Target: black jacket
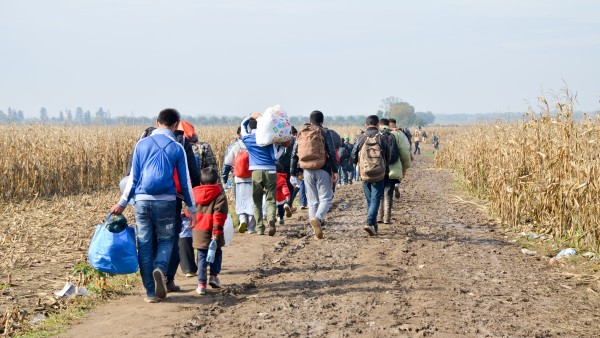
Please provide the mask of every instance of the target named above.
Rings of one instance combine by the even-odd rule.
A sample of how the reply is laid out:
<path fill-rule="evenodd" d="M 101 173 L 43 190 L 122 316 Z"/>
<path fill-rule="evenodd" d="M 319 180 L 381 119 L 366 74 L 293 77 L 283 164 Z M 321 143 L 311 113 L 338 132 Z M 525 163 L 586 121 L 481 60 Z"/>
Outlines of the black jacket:
<path fill-rule="evenodd" d="M 292 142 L 290 146 L 285 148 L 283 153 L 276 162 L 279 164 L 284 168 L 284 172 L 289 175 L 290 175 L 291 170 L 292 154 L 296 141 L 295 139 L 292 139 Z"/>
<path fill-rule="evenodd" d="M 362 133 L 356 137 L 351 157 L 354 164 L 358 163 L 359 159 L 359 153 L 367 138 L 375 135 L 381 132 L 375 127 L 368 127 L 363 135 Z M 386 172 L 385 176 L 388 177 L 389 173 L 389 165 L 391 158 L 391 154 L 388 147 L 387 143 L 383 141 L 382 137 L 379 137 L 377 141 L 380 147 L 386 168 Z"/>
<path fill-rule="evenodd" d="M 334 142 L 331 131 L 326 128 L 322 127 L 323 131 L 323 135 L 325 139 L 325 148 L 327 156 L 327 159 L 324 166 L 320 169 L 329 173 L 330 174 L 338 172 L 338 164 L 336 156 Z M 295 142 L 293 148 L 291 155 L 291 168 L 290 172 L 291 176 L 297 176 L 298 171 L 300 168 L 298 166 L 299 159 L 297 153 L 298 142 Z"/>

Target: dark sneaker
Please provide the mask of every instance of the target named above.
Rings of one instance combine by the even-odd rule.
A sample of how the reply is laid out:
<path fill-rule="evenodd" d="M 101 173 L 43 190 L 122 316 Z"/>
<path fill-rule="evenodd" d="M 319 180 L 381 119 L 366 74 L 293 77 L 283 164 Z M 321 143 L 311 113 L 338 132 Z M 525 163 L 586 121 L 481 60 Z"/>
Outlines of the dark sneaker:
<path fill-rule="evenodd" d="M 323 234 L 321 226 L 321 222 L 319 219 L 315 218 L 310 221 L 311 226 L 313 227 L 314 233 L 316 239 L 323 239 Z"/>
<path fill-rule="evenodd" d="M 300 209 L 304 210 L 308 209 L 308 207 L 303 205 L 303 207 L 302 205 Z"/>
<path fill-rule="evenodd" d="M 286 217 L 289 218 L 292 216 L 292 211 L 289 205 L 285 203 L 284 208 L 286 215 Z"/>
<path fill-rule="evenodd" d="M 398 199 L 400 198 L 400 193 L 399 186 L 395 186 L 394 188 L 395 198 Z"/>
<path fill-rule="evenodd" d="M 154 296 L 147 296 L 144 298 L 144 302 L 149 303 L 156 303 L 160 302 L 160 299 L 158 297 Z"/>
<path fill-rule="evenodd" d="M 245 233 L 247 229 L 247 223 L 245 222 L 241 222 L 238 228 L 238 232 L 241 233 Z"/>
<path fill-rule="evenodd" d="M 273 220 L 271 221 L 269 221 L 269 226 L 268 235 L 270 236 L 274 236 L 276 232 L 276 230 L 275 221 Z"/>
<path fill-rule="evenodd" d="M 181 290 L 180 286 L 176 285 L 174 281 L 169 281 L 171 282 L 167 282 L 166 285 L 167 292 L 171 293 L 172 292 L 180 292 Z"/>
<path fill-rule="evenodd" d="M 160 299 L 165 299 L 167 295 L 167 288 L 164 273 L 158 268 L 153 271 L 152 275 L 155 283 L 155 288 L 156 296 Z"/>
<path fill-rule="evenodd" d="M 279 218 L 279 222 L 278 220 L 279 225 L 284 225 L 284 218 L 283 217 Z"/>
<path fill-rule="evenodd" d="M 210 276 L 209 279 L 209 285 L 213 288 L 220 288 L 221 286 L 219 278 L 216 276 Z"/>
<path fill-rule="evenodd" d="M 384 223 L 383 219 L 379 219 L 378 218 L 377 223 Z"/>
<path fill-rule="evenodd" d="M 263 228 L 260 229 L 259 228 L 257 234 L 260 235 L 264 235 L 265 233 L 265 229 Z"/>
<path fill-rule="evenodd" d="M 374 227 L 369 225 L 366 225 L 362 228 L 370 235 L 368 236 L 373 236 L 377 234 L 376 229 Z"/>

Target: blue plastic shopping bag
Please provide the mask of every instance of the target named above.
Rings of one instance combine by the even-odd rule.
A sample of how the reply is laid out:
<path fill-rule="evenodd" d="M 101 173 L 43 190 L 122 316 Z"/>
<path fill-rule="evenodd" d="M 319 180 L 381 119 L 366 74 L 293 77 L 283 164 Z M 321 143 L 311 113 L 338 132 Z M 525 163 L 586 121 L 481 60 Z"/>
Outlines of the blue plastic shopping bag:
<path fill-rule="evenodd" d="M 88 256 L 91 265 L 97 270 L 105 273 L 114 274 L 129 274 L 137 272 L 138 268 L 138 260 L 136 247 L 135 232 L 133 227 L 127 226 L 123 231 L 116 233 L 111 232 L 105 224 L 98 224 L 89 247 Z M 109 220 L 111 215 L 106 219 Z"/>

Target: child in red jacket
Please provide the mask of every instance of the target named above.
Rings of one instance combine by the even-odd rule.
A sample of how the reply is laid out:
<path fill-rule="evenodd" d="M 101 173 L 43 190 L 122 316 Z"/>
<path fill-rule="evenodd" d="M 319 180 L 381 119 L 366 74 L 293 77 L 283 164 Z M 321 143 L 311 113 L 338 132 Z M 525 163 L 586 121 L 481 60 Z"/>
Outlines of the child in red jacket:
<path fill-rule="evenodd" d="M 278 212 L 279 224 L 282 225 L 284 224 L 284 212 L 288 218 L 293 214 L 289 205 L 290 201 L 290 193 L 289 189 L 287 185 L 287 175 L 284 170 L 283 166 L 277 163 L 277 174 L 276 197 L 276 201 Z"/>
<path fill-rule="evenodd" d="M 223 229 L 228 213 L 228 205 L 226 196 L 221 186 L 217 184 L 219 175 L 216 169 L 208 167 L 201 170 L 201 185 L 194 188 L 193 190 L 197 211 L 197 222 L 192 232 L 193 240 L 193 247 L 197 249 L 198 265 L 198 285 L 196 292 L 201 295 L 206 294 L 207 276 L 207 268 L 210 264 L 210 277 L 207 283 L 214 288 L 220 288 L 220 281 L 217 275 L 221 272 L 222 258 L 222 252 L 221 248 L 225 243 L 223 235 Z M 218 247 L 213 263 L 207 263 L 206 260 L 209 244 L 214 238 L 218 243 Z"/>

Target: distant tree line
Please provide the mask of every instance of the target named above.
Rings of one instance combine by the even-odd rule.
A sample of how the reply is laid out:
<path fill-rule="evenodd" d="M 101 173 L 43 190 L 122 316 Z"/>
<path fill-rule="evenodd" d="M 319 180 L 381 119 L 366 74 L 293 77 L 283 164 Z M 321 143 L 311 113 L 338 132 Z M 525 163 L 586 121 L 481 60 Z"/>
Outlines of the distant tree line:
<path fill-rule="evenodd" d="M 40 108 L 38 117 L 34 118 L 25 118 L 23 111 L 9 107 L 6 114 L 3 110 L 0 110 L 0 124 L 21 123 L 65 124 L 76 125 L 153 125 L 155 122 L 155 118 L 143 116 L 112 116 L 109 110 L 105 110 L 101 106 L 94 114 L 89 110 L 85 110 L 81 107 L 77 107 L 74 112 L 67 108 L 60 110 L 57 115 L 51 116 L 45 107 Z M 183 115 L 181 118 L 195 125 L 238 125 L 244 116 L 217 116 L 213 115 L 205 116 L 199 116 Z M 334 116 L 327 115 L 325 118 L 325 124 L 346 125 L 360 125 L 364 124 L 366 115 Z M 289 115 L 290 121 L 294 126 L 299 126 L 308 122 L 308 115 Z"/>
<path fill-rule="evenodd" d="M 426 112 L 416 112 L 414 107 L 409 103 L 404 101 L 397 97 L 391 97 L 384 98 L 377 113 L 378 117 L 395 118 L 398 126 L 404 127 L 419 126 L 426 126 L 434 123 L 436 117 L 430 111 Z"/>

